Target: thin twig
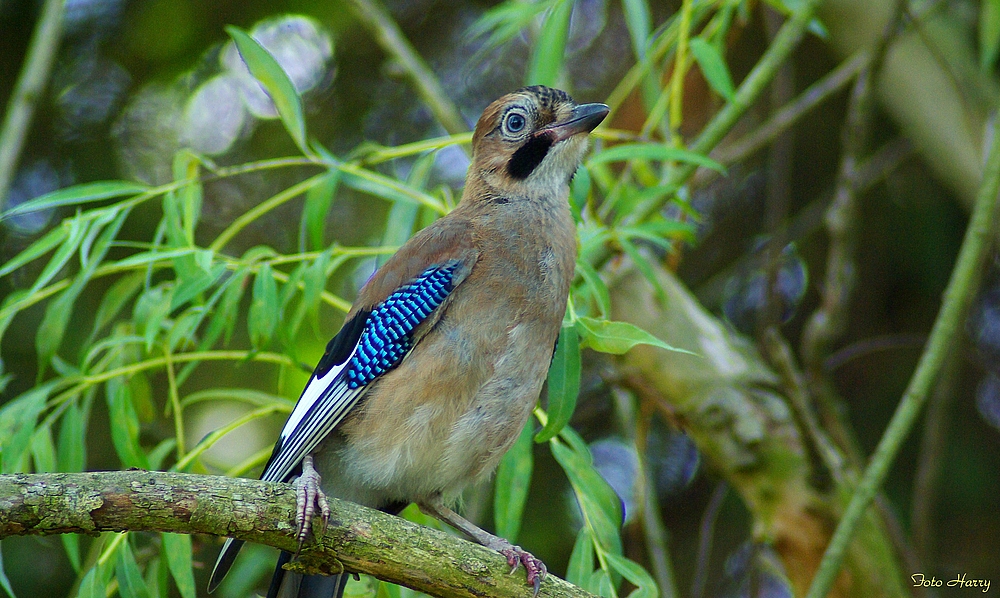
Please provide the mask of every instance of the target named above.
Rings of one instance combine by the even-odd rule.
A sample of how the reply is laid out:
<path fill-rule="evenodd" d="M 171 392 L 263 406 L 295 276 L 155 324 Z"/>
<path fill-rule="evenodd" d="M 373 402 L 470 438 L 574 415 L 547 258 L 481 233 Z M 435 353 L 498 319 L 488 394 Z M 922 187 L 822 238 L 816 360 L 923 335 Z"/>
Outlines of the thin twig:
<path fill-rule="evenodd" d="M 447 132 L 452 135 L 457 135 L 468 131 L 468 127 L 458 109 L 450 99 L 436 76 L 408 41 L 396 23 L 378 0 L 350 0 L 365 26 L 371 30 L 380 46 L 391 56 L 399 62 L 414 85 L 420 98 L 424 101 Z M 469 148 L 462 146 L 468 152 Z"/>
<path fill-rule="evenodd" d="M 769 236 L 766 248 L 766 271 L 767 279 L 764 314 L 758 331 L 771 327 L 780 320 L 782 308 L 777 296 L 777 282 L 781 261 L 780 257 L 787 242 L 787 219 L 791 198 L 791 184 L 795 143 L 794 130 L 790 128 L 783 131 L 774 141 L 770 148 L 768 158 L 765 228 Z M 794 91 L 795 79 L 793 66 L 791 60 L 782 65 L 772 82 L 771 95 L 771 107 L 784 106 L 791 98 Z M 768 34 L 772 39 L 779 29 L 781 16 L 773 7 L 762 5 Z"/>
<path fill-rule="evenodd" d="M 963 361 L 959 354 L 953 354 L 945 365 L 934 392 L 929 401 L 914 482 L 913 501 L 911 508 L 911 521 L 913 543 L 919 564 L 927 566 L 935 562 L 933 557 L 935 533 L 933 511 L 935 504 L 937 483 L 944 461 L 944 448 L 948 433 L 950 408 L 955 394 L 955 385 L 957 376 Z"/>
<path fill-rule="evenodd" d="M 802 374 L 795 362 L 793 353 L 787 342 L 774 325 L 766 329 L 761 338 L 761 342 L 772 366 L 781 377 L 783 390 L 788 399 L 794 415 L 810 440 L 810 448 L 819 458 L 827 472 L 838 482 L 843 481 L 844 460 L 817 419 L 810 401 L 810 395 Z M 814 471 L 814 484 L 821 488 L 828 485 L 817 480 L 828 479 L 822 472 Z"/>
<path fill-rule="evenodd" d="M 721 145 L 712 152 L 711 157 L 722 164 L 732 164 L 742 161 L 771 142 L 783 132 L 798 122 L 801 118 L 841 89 L 854 79 L 868 61 L 868 53 L 863 51 L 854 54 L 800 94 L 792 101 L 772 114 L 765 122 L 750 133 L 731 143 Z M 704 168 L 707 175 L 715 172 Z"/>
<path fill-rule="evenodd" d="M 907 388 L 855 491 L 835 531 L 806 598 L 821 598 L 827 595 L 837 575 L 851 539 L 864 514 L 882 483 L 902 444 L 912 428 L 942 367 L 961 332 L 961 323 L 979 283 L 992 238 L 996 230 L 997 210 L 997 196 L 1000 186 L 1000 132 L 994 125 L 993 140 L 985 165 L 984 174 L 968 227 L 937 318 L 931 331 L 927 345 Z"/>
<path fill-rule="evenodd" d="M 874 105 L 874 83 L 890 42 L 896 35 L 903 14 L 904 2 L 897 0 L 895 10 L 852 89 L 843 135 L 843 150 L 833 198 L 825 217 L 829 242 L 824 282 L 821 287 L 821 302 L 807 322 L 802 335 L 801 352 L 813 405 L 830 434 L 838 442 L 843 453 L 849 457 L 855 469 L 861 466 L 860 451 L 853 440 L 850 426 L 844 419 L 840 401 L 824 363 L 836 340 L 841 337 L 847 325 L 857 269 L 856 259 L 858 200 L 862 193 L 858 177 L 862 156 L 867 150 Z"/>
<path fill-rule="evenodd" d="M 801 40 L 820 0 L 804 0 L 782 27 L 762 57 L 740 85 L 731 101 L 715 115 L 688 148 L 695 153 L 706 154 L 712 150 L 757 99 Z M 678 188 L 692 176 L 697 168 L 695 164 L 683 163 L 673 170 L 664 185 L 671 188 Z M 668 195 L 639 207 L 630 220 L 641 222 L 659 211 L 671 199 Z"/>
<path fill-rule="evenodd" d="M 814 382 L 824 376 L 823 361 L 829 353 L 834 340 L 840 336 L 847 322 L 849 298 L 853 290 L 856 270 L 855 258 L 857 207 L 858 194 L 854 183 L 856 168 L 868 134 L 871 113 L 872 69 L 867 67 L 856 82 L 852 93 L 844 137 L 844 152 L 841 160 L 834 196 L 826 215 L 827 232 L 830 240 L 824 281 L 821 287 L 822 297 L 820 306 L 809 318 L 803 335 L 802 350 L 804 364 Z"/>
<path fill-rule="evenodd" d="M 61 36 L 63 11 L 65 0 L 46 0 L 28 48 L 25 61 L 13 92 L 9 100 L 3 125 L 0 131 L 0 213 L 6 209 L 8 191 L 37 104 L 46 86 Z"/>
<path fill-rule="evenodd" d="M 714 535 L 715 523 L 728 490 L 728 486 L 723 480 L 716 487 L 704 512 L 699 528 L 699 539 L 695 573 L 692 583 L 691 598 L 702 598 L 706 589 L 708 573 Z"/>

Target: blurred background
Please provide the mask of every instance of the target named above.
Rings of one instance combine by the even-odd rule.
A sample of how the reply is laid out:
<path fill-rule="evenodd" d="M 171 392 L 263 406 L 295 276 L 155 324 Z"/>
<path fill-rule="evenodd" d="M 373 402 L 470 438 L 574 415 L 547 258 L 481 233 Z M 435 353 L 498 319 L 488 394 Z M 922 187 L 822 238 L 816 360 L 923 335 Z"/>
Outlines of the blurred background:
<path fill-rule="evenodd" d="M 986 127 L 996 103 L 1000 4 L 992 0 L 905 2 L 832 0 L 822 3 L 806 35 L 724 140 L 708 149 L 727 171 L 699 170 L 657 212 L 665 221 L 683 223 L 684 235 L 634 245 L 680 284 L 694 314 L 703 313 L 750 364 L 740 390 L 767 388 L 780 402 L 804 387 L 820 427 L 855 468 L 872 452 L 906 387 L 941 303 L 979 182 Z M 699 56 L 670 101 L 669 124 L 648 126 L 675 77 L 676 35 L 637 73 L 636 66 L 689 10 L 691 33 L 710 39 L 725 75 L 738 86 L 767 52 L 798 2 L 585 0 L 483 2 L 426 0 L 325 1 L 66 0 L 60 38 L 26 134 L 0 185 L 3 212 L 61 188 L 99 180 L 127 180 L 154 187 L 176 181 L 182 147 L 199 156 L 204 171 L 300 154 L 265 93 L 248 72 L 224 27 L 236 24 L 274 54 L 301 96 L 309 137 L 341 159 L 366 159 L 383 148 L 463 133 L 491 100 L 526 83 L 553 12 L 570 8 L 563 50 L 553 81 L 580 101 L 613 101 L 614 116 L 597 135 L 597 149 L 639 140 L 693 141 L 729 101 L 711 56 Z M 739 481 L 755 475 L 756 461 L 737 466 L 706 446 L 708 433 L 686 410 L 703 399 L 682 382 L 672 398 L 642 368 L 668 368 L 585 350 L 573 427 L 589 445 L 594 464 L 624 505 L 623 552 L 651 572 L 664 596 L 786 596 L 801 591 L 788 548 L 760 533 L 758 507 Z M 884 595 L 946 596 L 978 590 L 912 587 L 910 574 L 1000 580 L 1000 257 L 996 250 L 989 257 L 972 307 L 925 410 L 886 479 L 877 507 L 892 556 Z M 248 290 L 226 335 L 227 347 L 280 347 L 293 365 L 276 369 L 248 361 L 205 364 L 185 374 L 181 394 L 207 393 L 185 404 L 182 444 L 189 448 L 260 403 L 291 405 L 319 355 L 344 313 L 328 303 L 286 338 L 276 314 L 270 342 L 242 322 L 254 312 Z M 159 278 L 95 278 L 76 297 L 60 343 L 45 353 L 46 300 L 6 313 L 0 349 L 3 405 L 87 361 L 106 331 L 157 316 L 135 296 Z M 402 216 L 394 203 L 342 184 L 320 210 L 319 244 L 304 231 L 303 202 L 290 201 L 254 220 L 224 245 L 226 255 L 240 257 L 261 246 L 286 257 L 329 247 L 390 247 L 394 218 L 408 218 L 402 238 L 435 216 L 424 211 Z M 129 406 L 81 395 L 75 421 L 86 448 L 71 460 L 79 470 L 119 469 L 127 464 L 110 422 L 122 408 L 139 424 L 133 437 L 152 468 L 173 466 L 178 439 L 164 371 L 129 378 Z M 539 443 L 518 542 L 564 577 L 582 521 L 571 487 L 547 447 Z M 101 539 L 52 537 L 3 539 L 3 569 L 16 596 L 74 596 Z M 319 171 L 306 162 L 204 179 L 194 241 L 206 247 L 247 211 Z M 413 153 L 396 160 L 366 162 L 374 172 L 424 188 L 447 205 L 459 198 L 468 158 L 461 144 L 443 143 L 425 160 Z M 255 475 L 286 414 L 280 410 L 233 430 L 201 455 L 190 471 Z M 8 105 L 47 3 L 28 0 L 0 0 L 0 98 Z M 0 221 L 0 265 L 14 258 L 78 209 L 57 207 L 14 214 Z M 112 256 L 165 236 L 160 201 L 133 208 L 118 234 Z M 457 110 L 458 121 L 446 121 L 419 89 L 412 68 L 385 37 L 400 32 Z M 791 421 L 812 492 L 826 497 L 839 478 L 809 446 L 809 424 L 793 405 Z M 373 251 L 327 271 L 325 290 L 348 303 L 386 251 Z M 249 547 L 223 595 L 245 595 L 267 583 L 275 552 L 263 547 Z M 188 595 L 169 582 L 155 534 L 134 541 L 152 595 Z M 50 401 L 54 469 L 44 468 L 44 448 L 4 464 L 4 472 L 63 470 L 63 411 Z M 2 273 L 0 295 L 8 309 L 46 272 L 44 259 Z M 202 596 L 220 541 L 195 536 L 192 553 L 196 595 Z M 622 297 L 614 282 L 634 255 L 609 241 L 612 257 L 597 271 L 611 289 L 612 313 Z M 606 217 L 614 184 L 594 166 L 589 218 Z M 493 489 L 480 487 L 467 496 L 467 512 L 490 525 Z M 207 396 L 217 386 L 260 392 L 252 401 Z M 663 182 L 664 171 L 636 166 L 628 184 Z M 0 422 L 5 434 L 17 430 L 23 411 L 7 410 Z M 390 592 L 367 580 L 349 587 L 349 593 Z M 831 316 L 833 333 L 810 327 L 816 313 Z M 791 365 L 778 363 L 781 346 L 791 349 Z M 82 268 L 71 260 L 56 281 Z M 670 292 L 664 310 L 683 305 Z M 583 231 L 589 208 L 576 206 Z M 116 311 L 109 309 L 107 295 L 122 298 Z M 663 340 L 687 349 L 684 337 Z"/>

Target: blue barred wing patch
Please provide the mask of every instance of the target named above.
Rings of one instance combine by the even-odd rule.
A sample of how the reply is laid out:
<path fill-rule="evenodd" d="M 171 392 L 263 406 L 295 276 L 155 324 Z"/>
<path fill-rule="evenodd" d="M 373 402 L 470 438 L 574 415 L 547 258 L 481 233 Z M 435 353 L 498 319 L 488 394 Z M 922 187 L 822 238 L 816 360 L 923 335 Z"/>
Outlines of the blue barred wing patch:
<path fill-rule="evenodd" d="M 397 290 L 375 308 L 369 316 L 347 370 L 347 384 L 351 390 L 365 385 L 397 366 L 412 346 L 411 332 L 435 309 L 443 302 L 453 288 L 452 281 L 458 263 L 443 267 L 437 266 L 429 268 L 419 275 L 412 283 Z"/>

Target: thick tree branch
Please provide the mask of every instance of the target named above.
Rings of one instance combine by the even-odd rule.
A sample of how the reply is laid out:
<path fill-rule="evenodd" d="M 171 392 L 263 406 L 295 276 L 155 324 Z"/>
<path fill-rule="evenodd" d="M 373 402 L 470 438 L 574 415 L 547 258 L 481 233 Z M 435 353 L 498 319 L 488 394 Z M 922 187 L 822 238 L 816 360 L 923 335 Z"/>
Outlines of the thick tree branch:
<path fill-rule="evenodd" d="M 216 476 L 131 470 L 122 472 L 29 474 L 0 475 L 0 539 L 10 536 L 139 531 L 198 533 L 233 537 L 294 552 L 294 491 L 290 485 Z M 362 573 L 440 597 L 509 596 L 531 596 L 522 570 L 511 575 L 505 559 L 499 554 L 448 534 L 347 502 L 331 499 L 332 517 L 324 535 L 307 542 L 294 569 L 309 573 L 336 573 L 342 569 Z M 592 597 L 588 593 L 550 574 L 541 586 L 541 595 L 553 597 Z"/>

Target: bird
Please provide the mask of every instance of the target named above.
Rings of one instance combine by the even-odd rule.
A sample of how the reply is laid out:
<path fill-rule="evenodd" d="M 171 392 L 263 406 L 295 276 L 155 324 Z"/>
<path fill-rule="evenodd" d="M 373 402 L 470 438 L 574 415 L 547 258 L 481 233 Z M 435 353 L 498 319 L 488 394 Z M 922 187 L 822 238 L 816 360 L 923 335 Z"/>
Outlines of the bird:
<path fill-rule="evenodd" d="M 363 285 L 339 332 L 328 345 L 283 427 L 260 479 L 295 484 L 300 548 L 317 513 L 325 524 L 329 516 L 328 495 L 395 514 L 410 504 L 460 530 L 475 541 L 506 556 L 512 572 L 522 565 L 536 596 L 547 571 L 543 562 L 524 550 L 479 528 L 452 510 L 465 486 L 487 479 L 523 429 L 539 397 L 564 318 L 577 252 L 574 220 L 568 202 L 569 186 L 586 153 L 589 135 L 610 112 L 605 103 L 576 103 L 565 90 L 532 85 L 500 97 L 484 109 L 472 136 L 472 156 L 462 197 L 455 209 L 414 235 Z M 282 552 L 267 597 L 340 598 L 348 577 L 292 574 L 281 567 L 295 556 Z M 215 590 L 233 563 L 243 541 L 228 538 L 210 578 L 209 591 Z"/>

